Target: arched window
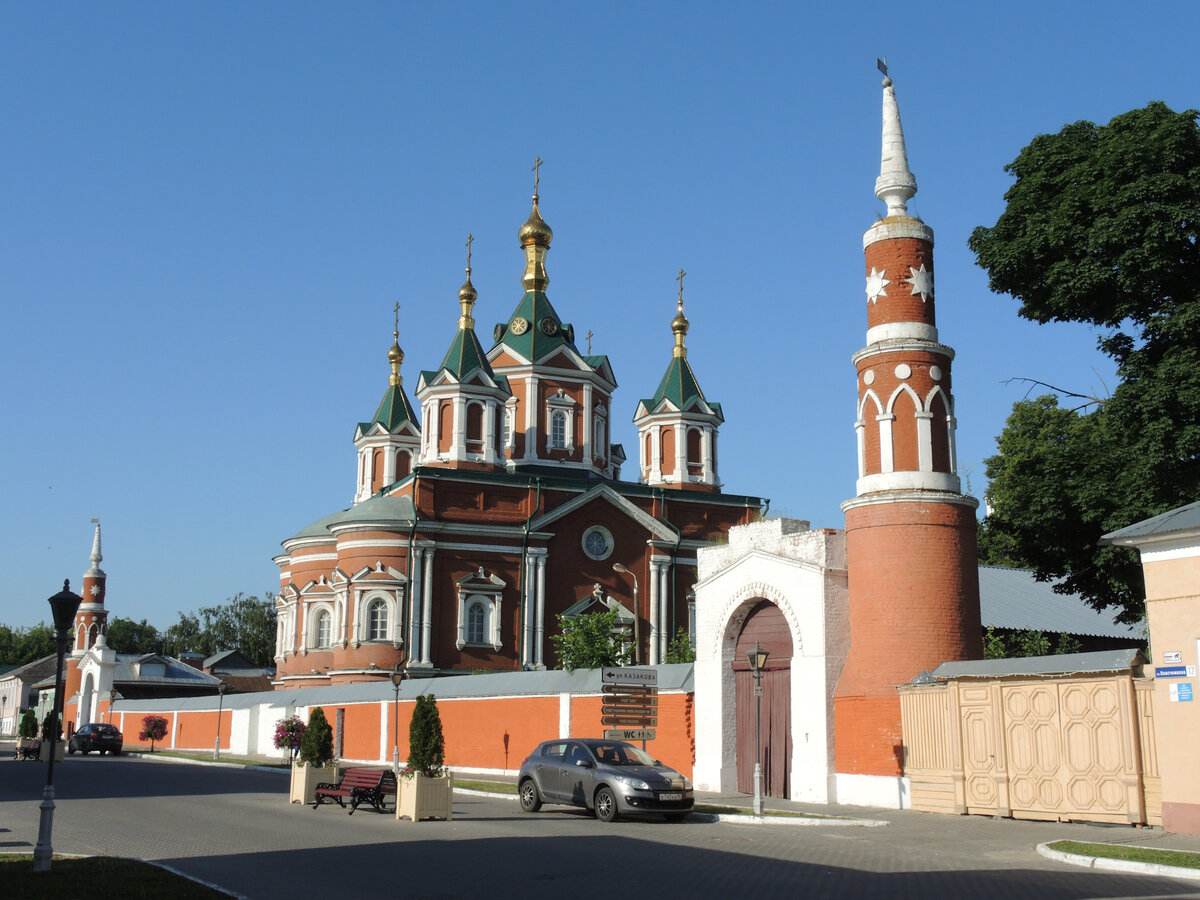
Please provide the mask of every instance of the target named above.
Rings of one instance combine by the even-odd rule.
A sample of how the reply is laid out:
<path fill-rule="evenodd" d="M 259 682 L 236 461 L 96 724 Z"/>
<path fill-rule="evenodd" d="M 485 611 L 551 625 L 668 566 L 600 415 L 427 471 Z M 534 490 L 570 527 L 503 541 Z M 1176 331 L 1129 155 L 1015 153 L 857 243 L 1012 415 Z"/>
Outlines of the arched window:
<path fill-rule="evenodd" d="M 552 449 L 566 449 L 567 445 L 567 436 L 568 414 L 565 410 L 556 410 L 552 413 L 551 424 L 551 436 L 550 445 Z"/>
<path fill-rule="evenodd" d="M 666 426 L 661 429 L 660 436 L 660 470 L 663 476 L 675 474 L 675 429 L 670 426 Z"/>
<path fill-rule="evenodd" d="M 404 478 L 410 473 L 411 467 L 411 455 L 406 451 L 400 450 L 396 452 L 396 480 Z"/>
<path fill-rule="evenodd" d="M 482 452 L 483 418 L 483 406 L 478 403 L 469 403 L 466 408 L 466 432 L 467 450 L 471 452 Z"/>
<path fill-rule="evenodd" d="M 465 638 L 467 643 L 477 644 L 485 642 L 486 626 L 486 612 L 484 603 L 477 601 L 470 604 L 467 611 L 467 618 L 465 630 Z"/>
<path fill-rule="evenodd" d="M 368 614 L 369 628 L 368 639 L 374 641 L 387 640 L 389 636 L 388 631 L 388 605 L 384 599 L 376 599 L 368 606 Z"/>
<path fill-rule="evenodd" d="M 688 428 L 686 438 L 686 450 L 689 475 L 703 475 L 702 456 L 702 442 L 700 429 Z"/>
<path fill-rule="evenodd" d="M 332 618 L 328 610 L 322 610 L 317 617 L 315 632 L 315 645 L 317 649 L 328 649 L 330 645 L 331 622 Z"/>

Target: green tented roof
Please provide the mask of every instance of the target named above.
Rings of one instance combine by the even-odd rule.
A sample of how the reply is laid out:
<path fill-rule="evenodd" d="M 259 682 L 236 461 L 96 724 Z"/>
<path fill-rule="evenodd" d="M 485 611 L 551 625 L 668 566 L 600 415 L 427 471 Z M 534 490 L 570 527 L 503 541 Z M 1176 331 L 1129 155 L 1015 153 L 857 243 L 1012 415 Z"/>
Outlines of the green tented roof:
<path fill-rule="evenodd" d="M 564 345 L 574 348 L 566 333 L 561 320 L 544 292 L 532 291 L 526 293 L 508 320 L 505 332 L 499 343 L 504 344 L 516 353 L 532 362 L 542 359 L 556 349 Z M 529 324 L 521 334 L 514 334 L 513 323 L 518 317 L 523 319 Z"/>
<path fill-rule="evenodd" d="M 450 372 L 460 382 L 476 370 L 482 369 L 490 379 L 495 379 L 485 354 L 473 329 L 459 329 L 440 367 Z"/>
<path fill-rule="evenodd" d="M 681 409 L 685 409 L 697 398 L 703 400 L 704 396 L 685 357 L 673 357 L 651 401 L 646 403 L 648 410 L 657 407 L 665 398 Z"/>
<path fill-rule="evenodd" d="M 365 432 L 377 423 L 381 425 L 389 432 L 393 432 L 406 421 L 415 424 L 419 421 L 401 385 L 389 385 L 372 420 L 358 424 L 359 431 Z"/>

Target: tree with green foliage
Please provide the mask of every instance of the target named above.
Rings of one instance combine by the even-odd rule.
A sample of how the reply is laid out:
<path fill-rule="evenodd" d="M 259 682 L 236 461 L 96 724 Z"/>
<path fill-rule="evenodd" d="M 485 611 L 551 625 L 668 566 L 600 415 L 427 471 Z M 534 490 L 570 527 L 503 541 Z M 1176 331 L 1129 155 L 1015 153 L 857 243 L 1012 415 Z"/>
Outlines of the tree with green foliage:
<path fill-rule="evenodd" d="M 52 710 L 47 712 L 42 721 L 41 733 L 41 737 L 43 741 L 57 740 L 61 739 L 62 727 L 62 716 L 57 714 Z"/>
<path fill-rule="evenodd" d="M 1137 555 L 1128 549 L 1098 546 L 1102 534 L 1195 500 L 1200 494 L 1200 138 L 1196 111 L 1175 112 L 1158 101 L 1099 126 L 1084 120 L 1035 138 L 1006 169 L 1016 179 L 1005 196 L 1006 208 L 994 226 L 976 228 L 969 242 L 994 291 L 1017 298 L 1020 316 L 1036 322 L 1079 322 L 1101 330 L 1099 349 L 1115 361 L 1120 382 L 1108 398 L 1091 397 L 1042 385 L 1075 402 L 1074 408 L 1061 408 L 1052 395 L 1017 403 L 999 440 L 999 453 L 987 461 L 989 514 L 981 532 L 981 555 L 1034 568 L 1041 580 L 1062 578 L 1055 591 L 1078 594 L 1099 610 L 1114 605 L 1121 621 L 1137 621 L 1144 613 L 1144 587 Z"/>
<path fill-rule="evenodd" d="M 18 737 L 25 739 L 31 739 L 37 736 L 38 729 L 35 711 L 31 708 L 26 708 L 22 713 L 18 727 Z"/>
<path fill-rule="evenodd" d="M 584 669 L 627 665 L 631 659 L 632 647 L 624 641 L 623 630 L 616 626 L 617 616 L 616 609 L 602 612 L 585 613 L 571 617 L 558 615 L 561 634 L 549 636 L 559 656 L 561 667 L 567 671 Z"/>
<path fill-rule="evenodd" d="M 1067 633 L 1060 633 L 1054 641 L 1042 631 L 1031 629 L 1012 631 L 1002 631 L 989 626 L 985 629 L 984 640 L 984 659 L 995 659 L 1068 654 L 1080 652 L 1082 644 L 1075 636 Z"/>
<path fill-rule="evenodd" d="M 301 763 L 314 767 L 325 767 L 333 761 L 333 732 L 321 707 L 314 707 L 310 712 L 308 723 L 300 745 L 299 758 Z"/>
<path fill-rule="evenodd" d="M 57 649 L 54 629 L 43 622 L 30 628 L 13 628 L 7 625 L 0 625 L 0 665 L 23 665 L 55 654 Z"/>
<path fill-rule="evenodd" d="M 664 659 L 664 663 L 691 663 L 695 661 L 696 655 L 691 643 L 690 635 L 687 629 L 680 626 L 669 644 Z"/>
<path fill-rule="evenodd" d="M 444 735 L 435 696 L 431 694 L 418 696 L 410 724 L 409 739 L 409 755 L 406 771 L 419 773 L 428 777 L 439 777 L 443 774 L 444 758 Z"/>
<path fill-rule="evenodd" d="M 143 618 L 139 623 L 129 618 L 113 617 L 108 620 L 106 632 L 106 642 L 111 649 L 118 653 L 127 654 L 161 653 L 163 649 L 163 637 L 159 630 Z"/>
<path fill-rule="evenodd" d="M 184 653 L 199 653 L 207 657 L 226 650 L 237 650 L 257 666 L 270 666 L 273 660 L 276 636 L 276 617 L 274 595 L 268 591 L 262 598 L 241 593 L 227 599 L 224 604 L 200 608 L 197 614 L 180 613 L 180 620 L 169 627 L 163 635 L 163 652 L 173 657 Z"/>

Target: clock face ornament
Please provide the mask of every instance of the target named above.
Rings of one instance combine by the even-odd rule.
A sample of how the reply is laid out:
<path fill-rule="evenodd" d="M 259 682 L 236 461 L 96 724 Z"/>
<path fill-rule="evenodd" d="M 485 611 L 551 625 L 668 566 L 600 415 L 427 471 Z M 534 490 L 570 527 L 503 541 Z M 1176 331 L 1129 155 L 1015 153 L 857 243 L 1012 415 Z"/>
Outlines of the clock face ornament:
<path fill-rule="evenodd" d="M 529 323 L 524 317 L 516 317 L 513 321 L 510 329 L 512 333 L 519 336 L 525 333 L 529 327 Z"/>

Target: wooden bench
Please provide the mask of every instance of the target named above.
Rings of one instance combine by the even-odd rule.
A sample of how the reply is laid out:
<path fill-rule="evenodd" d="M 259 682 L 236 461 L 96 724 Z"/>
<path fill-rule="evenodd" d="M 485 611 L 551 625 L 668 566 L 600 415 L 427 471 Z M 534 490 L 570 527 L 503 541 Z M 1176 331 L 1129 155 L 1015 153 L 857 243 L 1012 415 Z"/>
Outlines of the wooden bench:
<path fill-rule="evenodd" d="M 351 816 L 361 803 L 368 803 L 378 812 L 383 813 L 387 795 L 396 795 L 396 780 L 393 772 L 388 769 L 360 768 L 349 768 L 338 782 L 319 783 L 316 787 L 314 809 L 320 806 L 325 799 L 333 800 L 344 809 L 346 799 L 350 799 L 350 812 Z"/>
<path fill-rule="evenodd" d="M 20 738 L 14 752 L 14 759 L 23 759 L 27 760 L 40 758 L 40 751 L 41 741 L 35 738 Z"/>

